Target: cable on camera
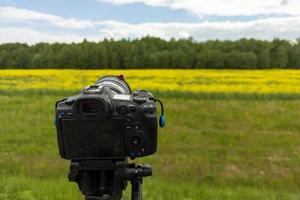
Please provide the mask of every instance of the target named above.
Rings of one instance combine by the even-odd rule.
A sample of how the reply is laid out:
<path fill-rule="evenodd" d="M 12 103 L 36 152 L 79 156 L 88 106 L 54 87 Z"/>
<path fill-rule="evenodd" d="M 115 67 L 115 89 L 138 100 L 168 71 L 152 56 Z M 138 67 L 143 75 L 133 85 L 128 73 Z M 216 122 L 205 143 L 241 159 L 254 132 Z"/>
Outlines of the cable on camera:
<path fill-rule="evenodd" d="M 164 128 L 165 126 L 165 120 L 164 111 L 164 107 L 162 101 L 153 97 L 149 97 L 149 99 L 154 101 L 155 103 L 158 102 L 159 102 L 159 103 L 161 107 L 161 115 L 159 119 L 159 124 L 161 128 Z"/>

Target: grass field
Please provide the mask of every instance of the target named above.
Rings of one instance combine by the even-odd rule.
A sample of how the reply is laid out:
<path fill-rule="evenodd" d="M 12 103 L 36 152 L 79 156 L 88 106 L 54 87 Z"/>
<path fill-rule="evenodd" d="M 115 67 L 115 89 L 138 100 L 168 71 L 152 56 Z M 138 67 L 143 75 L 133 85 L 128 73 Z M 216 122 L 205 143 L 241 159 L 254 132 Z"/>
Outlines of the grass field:
<path fill-rule="evenodd" d="M 70 162 L 61 159 L 58 154 L 55 129 L 53 125 L 54 107 L 55 101 L 64 97 L 75 94 L 83 87 L 94 82 L 98 76 L 105 74 L 124 74 L 134 90 L 138 88 L 151 90 L 165 102 L 167 123 L 166 129 L 159 129 L 159 150 L 156 154 L 136 161 L 143 163 L 148 162 L 152 164 L 154 171 L 153 176 L 144 180 L 144 199 L 155 200 L 196 200 L 201 199 L 224 200 L 254 199 L 273 200 L 300 200 L 300 71 L 287 70 L 253 71 L 212 71 L 146 70 L 114 71 L 38 70 L 34 71 L 16 70 L 0 70 L 0 199 L 7 200 L 66 200 L 83 199 L 76 185 L 68 182 L 66 176 Z M 127 190 L 124 199 L 131 199 Z"/>

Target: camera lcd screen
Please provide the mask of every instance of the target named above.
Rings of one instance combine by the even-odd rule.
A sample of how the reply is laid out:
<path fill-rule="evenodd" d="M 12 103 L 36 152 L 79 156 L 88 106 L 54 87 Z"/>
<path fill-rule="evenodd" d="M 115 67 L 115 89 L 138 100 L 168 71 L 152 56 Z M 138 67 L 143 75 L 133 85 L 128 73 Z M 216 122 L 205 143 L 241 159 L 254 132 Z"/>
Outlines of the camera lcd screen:
<path fill-rule="evenodd" d="M 63 132 L 62 136 L 64 144 L 65 155 L 67 159 L 98 158 L 118 157 L 122 157 L 125 155 L 124 150 L 124 135 L 122 129 L 122 119 L 118 119 L 96 120 L 86 120 L 66 119 L 62 121 Z"/>

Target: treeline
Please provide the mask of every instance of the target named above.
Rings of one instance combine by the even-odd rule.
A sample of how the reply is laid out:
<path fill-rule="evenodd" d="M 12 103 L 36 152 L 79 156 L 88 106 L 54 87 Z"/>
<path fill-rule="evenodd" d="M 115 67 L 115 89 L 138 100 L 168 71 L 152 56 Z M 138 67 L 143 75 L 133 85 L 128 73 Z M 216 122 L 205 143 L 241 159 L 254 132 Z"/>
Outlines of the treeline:
<path fill-rule="evenodd" d="M 145 38 L 133 40 L 105 40 L 98 42 L 90 42 L 86 40 L 80 43 L 65 44 L 57 43 L 51 44 L 45 43 L 41 43 L 34 45 L 21 44 L 17 43 L 0 45 L 0 68 L 68 68 L 91 69 L 98 69 L 107 68 L 112 69 L 119 68 L 123 69 L 136 68 L 171 68 L 210 69 L 257 69 L 280 68 L 300 68 L 300 40 L 293 43 L 289 41 L 285 40 L 276 39 L 270 42 L 252 39 L 243 39 L 236 41 L 217 41 L 197 42 L 190 39 L 173 40 L 167 41 L 158 38 L 146 37 Z"/>

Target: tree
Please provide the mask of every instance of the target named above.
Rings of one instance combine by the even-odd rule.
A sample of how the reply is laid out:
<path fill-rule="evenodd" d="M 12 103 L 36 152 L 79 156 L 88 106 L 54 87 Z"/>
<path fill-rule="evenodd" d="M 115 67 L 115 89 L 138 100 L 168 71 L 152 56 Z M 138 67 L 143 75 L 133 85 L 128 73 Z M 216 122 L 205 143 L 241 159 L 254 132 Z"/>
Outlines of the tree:
<path fill-rule="evenodd" d="M 196 66 L 196 68 L 221 69 L 225 67 L 224 62 L 224 56 L 225 54 L 218 50 L 201 50 L 203 51 L 199 53 L 197 57 Z"/>
<path fill-rule="evenodd" d="M 270 51 L 271 61 L 271 66 L 275 68 L 286 68 L 288 64 L 288 48 L 290 45 L 287 41 L 279 40 L 280 39 L 275 39 L 272 43 L 272 47 Z"/>
<path fill-rule="evenodd" d="M 148 36 L 141 39 L 130 40 L 126 39 L 116 41 L 112 39 L 95 42 L 84 40 L 79 43 L 66 44 L 62 43 L 55 43 L 51 44 L 45 43 L 41 43 L 29 46 L 29 45 L 17 43 L 13 44 L 0 44 L 0 68 L 78 68 L 82 69 L 91 68 L 93 69 L 106 68 L 114 69 L 119 68 L 123 69 L 136 68 L 205 68 L 214 69 L 226 68 L 233 69 L 263 69 L 275 67 L 280 68 L 292 68 L 300 66 L 300 40 L 295 43 L 285 40 L 275 39 L 271 42 L 252 39 L 243 39 L 236 41 L 228 41 L 212 40 L 204 42 L 199 42 L 195 41 L 191 38 L 187 39 L 172 39 L 168 41 L 158 38 Z"/>
<path fill-rule="evenodd" d="M 270 56 L 269 49 L 262 49 L 260 50 L 259 51 L 257 57 L 257 68 L 262 69 L 269 68 L 270 66 Z"/>

